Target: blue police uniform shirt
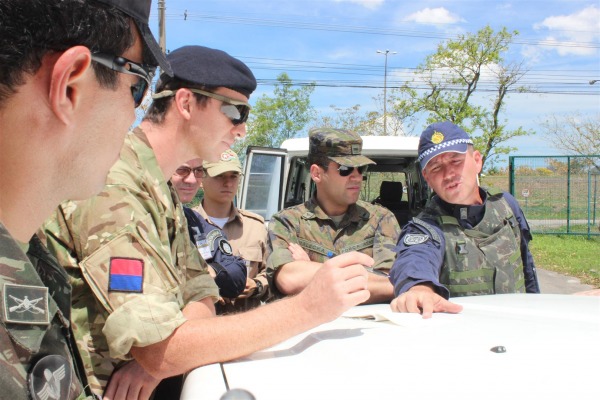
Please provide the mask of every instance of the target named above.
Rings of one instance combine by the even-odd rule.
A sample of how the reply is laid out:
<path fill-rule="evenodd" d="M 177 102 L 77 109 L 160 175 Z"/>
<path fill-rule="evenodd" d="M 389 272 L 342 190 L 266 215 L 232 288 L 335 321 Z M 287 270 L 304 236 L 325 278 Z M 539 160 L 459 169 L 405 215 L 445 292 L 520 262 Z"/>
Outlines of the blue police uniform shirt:
<path fill-rule="evenodd" d="M 411 221 L 403 227 L 396 250 L 397 256 L 390 273 L 390 280 L 395 289 L 395 295 L 397 296 L 407 291 L 412 287 L 421 283 L 432 283 L 437 293 L 448 300 L 450 294 L 448 289 L 439 282 L 440 272 L 444 262 L 445 240 L 441 228 L 437 225 L 437 221 L 425 220 L 437 233 L 436 240 L 432 240 L 432 234 L 423 227 Z M 521 233 L 521 241 L 520 246 L 527 293 L 540 293 L 534 261 L 527 245 L 532 238 L 529 226 L 523 213 L 515 198 L 507 192 L 501 194 L 511 208 L 518 222 Z M 468 229 L 475 227 L 484 217 L 487 198 L 487 193 L 480 188 L 480 194 L 483 201 L 482 205 L 461 206 L 450 204 L 435 195 L 431 200 L 436 202 L 446 211 L 457 219 L 462 227 Z M 420 244 L 406 245 L 403 238 L 408 234 L 417 235 L 427 235 L 429 239 Z M 461 209 L 466 209 L 466 215 L 463 214 L 461 219 Z"/>
<path fill-rule="evenodd" d="M 234 256 L 231 246 L 227 240 L 225 233 L 216 227 L 210 224 L 197 212 L 185 206 L 184 211 L 188 224 L 188 230 L 190 238 L 200 253 L 201 257 L 212 267 L 216 274 L 215 281 L 219 288 L 220 296 L 228 298 L 235 298 L 241 294 L 245 289 L 247 276 L 247 269 L 245 260 L 238 256 Z"/>

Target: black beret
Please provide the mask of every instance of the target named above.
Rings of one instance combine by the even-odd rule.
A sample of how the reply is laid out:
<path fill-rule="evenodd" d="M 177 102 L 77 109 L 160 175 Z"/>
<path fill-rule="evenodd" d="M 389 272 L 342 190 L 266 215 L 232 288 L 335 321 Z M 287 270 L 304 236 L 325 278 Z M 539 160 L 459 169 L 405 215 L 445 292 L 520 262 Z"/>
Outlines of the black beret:
<path fill-rule="evenodd" d="M 175 78 L 188 82 L 194 85 L 212 88 L 225 87 L 238 92 L 248 97 L 255 90 L 257 85 L 255 77 L 249 68 L 242 62 L 223 51 L 202 46 L 184 46 L 167 54 L 167 59 L 170 63 Z M 157 84 L 157 88 L 162 87 L 172 79 L 164 73 Z"/>

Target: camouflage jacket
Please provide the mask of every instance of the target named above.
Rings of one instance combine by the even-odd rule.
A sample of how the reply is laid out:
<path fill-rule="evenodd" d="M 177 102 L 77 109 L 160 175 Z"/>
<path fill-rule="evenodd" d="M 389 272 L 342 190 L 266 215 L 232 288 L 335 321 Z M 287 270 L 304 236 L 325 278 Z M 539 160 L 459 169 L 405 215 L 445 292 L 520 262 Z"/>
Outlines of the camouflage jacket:
<path fill-rule="evenodd" d="M 75 334 L 84 362 L 89 382 L 95 393 L 101 394 L 113 370 L 124 359 L 128 359 L 131 346 L 142 347 L 162 341 L 172 334 L 175 329 L 185 322 L 181 309 L 189 302 L 209 297 L 218 298 L 218 290 L 188 236 L 186 219 L 175 191 L 165 179 L 145 134 L 138 128 L 127 135 L 118 161 L 110 170 L 104 190 L 98 195 L 85 201 L 63 203 L 44 227 L 48 246 L 70 275 L 73 291 L 73 320 Z"/>
<path fill-rule="evenodd" d="M 0 390 L 3 398 L 14 400 L 37 399 L 79 399 L 86 398 L 82 381 L 84 375 L 79 357 L 71 333 L 69 320 L 70 312 L 70 297 L 71 289 L 67 281 L 67 275 L 43 246 L 36 236 L 30 241 L 27 257 L 20 246 L 0 223 L 0 298 L 2 314 L 0 328 Z"/>
<path fill-rule="evenodd" d="M 400 235 L 400 228 L 394 215 L 386 208 L 359 200 L 356 204 L 350 206 L 338 227 L 334 222 L 321 208 L 314 197 L 303 204 L 285 209 L 274 215 L 269 224 L 268 235 L 269 255 L 267 261 L 267 272 L 272 290 L 277 292 L 272 282 L 275 271 L 282 266 L 295 260 L 288 249 L 289 244 L 294 243 L 299 244 L 308 254 L 311 260 L 317 262 L 324 262 L 328 259 L 337 255 L 352 251 L 358 251 L 373 257 L 375 262 L 373 267 L 377 269 L 390 270 L 395 258 L 395 253 L 394 249 Z"/>

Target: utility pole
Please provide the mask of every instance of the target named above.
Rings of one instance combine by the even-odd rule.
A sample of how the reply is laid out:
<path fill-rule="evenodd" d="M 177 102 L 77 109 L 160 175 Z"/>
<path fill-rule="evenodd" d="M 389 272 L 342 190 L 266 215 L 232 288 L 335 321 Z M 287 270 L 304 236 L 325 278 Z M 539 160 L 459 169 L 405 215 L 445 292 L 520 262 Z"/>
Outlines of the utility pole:
<path fill-rule="evenodd" d="M 159 45 L 164 54 L 166 51 L 166 35 L 165 16 L 165 12 L 166 8 L 165 4 L 165 0 L 158 0 L 159 27 Z"/>
<path fill-rule="evenodd" d="M 378 55 L 379 54 L 384 54 L 385 58 L 384 75 L 384 104 L 383 102 L 384 108 L 384 136 L 387 136 L 387 62 L 388 54 L 397 54 L 397 52 L 390 52 L 390 50 L 386 49 L 385 51 L 377 50 Z"/>

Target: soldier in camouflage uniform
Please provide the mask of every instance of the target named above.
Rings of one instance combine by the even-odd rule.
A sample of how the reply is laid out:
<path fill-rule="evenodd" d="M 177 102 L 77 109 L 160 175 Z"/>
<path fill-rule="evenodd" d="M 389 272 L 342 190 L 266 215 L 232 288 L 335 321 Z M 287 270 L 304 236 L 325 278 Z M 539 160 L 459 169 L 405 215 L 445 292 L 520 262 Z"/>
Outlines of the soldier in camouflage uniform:
<path fill-rule="evenodd" d="M 430 317 L 432 312 L 460 312 L 461 306 L 447 301 L 449 297 L 503 293 L 539 293 L 539 289 L 534 262 L 528 247 L 531 236 L 528 224 L 516 200 L 508 193 L 479 187 L 477 177 L 482 167 L 481 153 L 473 149 L 473 142 L 464 130 L 450 122 L 431 124 L 421 135 L 419 147 L 419 160 L 424 178 L 435 193 L 423 211 L 406 226 L 398 244 L 398 255 L 390 276 L 397 296 L 392 303 L 392 309 L 402 312 L 422 312 L 424 317 Z"/>
<path fill-rule="evenodd" d="M 371 264 L 369 257 L 354 254 L 333 261 L 307 293 L 252 314 L 216 318 L 214 306 L 218 291 L 197 251 L 192 247 L 182 206 L 173 187 L 167 181 L 182 163 L 197 158 L 216 160 L 237 138 L 245 136 L 245 123 L 250 110 L 247 99 L 256 87 L 256 80 L 246 65 L 222 51 L 200 46 L 185 46 L 167 54 L 175 77 L 162 74 L 156 85 L 154 100 L 141 124 L 128 134 L 118 160 L 109 173 L 107 184 L 102 193 L 88 201 L 63 203 L 45 226 L 48 244 L 68 273 L 74 285 L 73 318 L 77 326 L 76 336 L 82 350 L 90 383 L 96 393 L 112 398 L 118 393 L 147 398 L 161 379 L 185 373 L 198 366 L 237 358 L 274 344 L 335 317 L 367 296 L 362 273 L 357 270 L 357 263 Z M 106 380 L 117 366 L 119 375 L 113 374 L 107 387 Z M 166 393 L 164 398 L 177 398 L 177 393 Z M 238 341 L 242 332 L 246 340 Z M 323 286 L 337 289 L 324 291 Z"/>
<path fill-rule="evenodd" d="M 2 398 L 14 400 L 37 399 L 59 399 L 64 400 L 92 398 L 71 329 L 71 289 L 66 272 L 48 252 L 34 232 L 61 201 L 68 198 L 84 198 L 101 191 L 109 168 L 117 156 L 125 131 L 134 119 L 133 111 L 151 81 L 151 75 L 158 63 L 169 72 L 169 67 L 147 25 L 151 2 L 147 0 L 125 2 L 114 0 L 3 0 L 0 4 L 0 141 L 0 275 L 0 391 Z"/>
<path fill-rule="evenodd" d="M 283 210 L 273 216 L 269 224 L 269 256 L 267 262 L 267 272 L 275 292 L 286 295 L 295 294 L 303 288 L 326 259 L 351 251 L 359 251 L 373 257 L 376 262 L 368 275 L 370 296 L 368 303 L 387 302 L 393 298 L 393 289 L 387 277 L 395 256 L 394 249 L 400 233 L 399 225 L 393 213 L 383 207 L 358 200 L 361 188 L 363 175 L 367 166 L 375 163 L 361 154 L 362 138 L 354 132 L 340 129 L 322 128 L 311 130 L 309 134 L 309 152 L 308 159 L 311 177 L 317 188 L 316 194 L 306 203 Z"/>

